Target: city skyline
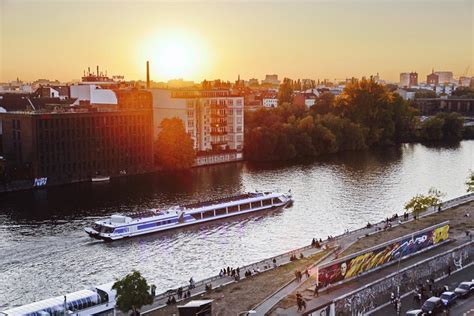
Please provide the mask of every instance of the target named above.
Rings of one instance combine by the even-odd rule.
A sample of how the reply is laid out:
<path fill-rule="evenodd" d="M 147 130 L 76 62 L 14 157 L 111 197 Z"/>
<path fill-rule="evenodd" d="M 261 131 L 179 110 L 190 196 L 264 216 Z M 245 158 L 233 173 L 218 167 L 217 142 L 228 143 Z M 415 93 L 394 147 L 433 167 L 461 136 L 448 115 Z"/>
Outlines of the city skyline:
<path fill-rule="evenodd" d="M 464 75 L 469 66 L 468 76 L 473 74 L 473 3 L 469 1 L 414 2 L 395 1 L 327 1 L 284 3 L 269 3 L 205 2 L 175 3 L 152 1 L 139 3 L 102 1 L 80 3 L 73 1 L 25 1 L 17 2 L 2 0 L 0 32 L 1 62 L 0 81 L 22 80 L 27 81 L 44 78 L 68 81 L 80 79 L 84 69 L 98 64 L 111 75 L 123 75 L 130 80 L 145 80 L 145 60 L 151 60 L 151 80 L 162 81 L 178 78 L 197 81 L 214 79 L 235 80 L 238 74 L 243 78 L 262 78 L 267 74 L 277 73 L 281 78 L 343 79 L 350 76 L 361 77 L 380 73 L 382 79 L 398 82 L 400 72 L 417 71 L 422 78 L 433 69 L 453 71 L 456 76 Z"/>

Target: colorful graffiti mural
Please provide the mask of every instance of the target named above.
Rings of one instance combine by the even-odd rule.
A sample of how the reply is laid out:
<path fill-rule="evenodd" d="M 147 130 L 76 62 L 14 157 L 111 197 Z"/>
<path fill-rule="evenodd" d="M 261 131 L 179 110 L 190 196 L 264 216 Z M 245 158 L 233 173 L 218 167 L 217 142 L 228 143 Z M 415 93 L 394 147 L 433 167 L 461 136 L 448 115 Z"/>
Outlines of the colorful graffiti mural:
<path fill-rule="evenodd" d="M 390 262 L 418 252 L 426 248 L 448 239 L 449 233 L 449 224 L 445 223 L 441 225 L 429 228 L 394 240 L 369 249 L 365 252 L 352 255 L 341 259 L 334 263 L 322 266 L 318 268 L 318 282 L 324 286 L 348 279 L 381 266 Z"/>

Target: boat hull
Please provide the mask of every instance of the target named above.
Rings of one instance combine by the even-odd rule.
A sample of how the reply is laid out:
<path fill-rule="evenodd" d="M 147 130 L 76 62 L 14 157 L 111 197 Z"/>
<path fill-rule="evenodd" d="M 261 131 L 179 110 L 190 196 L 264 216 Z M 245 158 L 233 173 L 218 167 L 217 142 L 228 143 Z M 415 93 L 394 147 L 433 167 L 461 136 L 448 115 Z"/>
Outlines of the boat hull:
<path fill-rule="evenodd" d="M 289 207 L 293 205 L 293 200 L 289 199 L 283 203 L 276 205 L 272 205 L 268 207 L 264 207 L 222 215 L 204 219 L 200 219 L 192 220 L 168 226 L 169 227 L 156 227 L 140 231 L 131 232 L 126 234 L 118 235 L 104 235 L 99 233 L 93 229 L 88 227 L 85 228 L 86 233 L 92 238 L 107 241 L 111 241 L 118 240 L 131 237 L 135 237 L 159 232 L 167 231 L 180 228 L 223 219 L 234 217 L 241 215 L 275 210 Z"/>

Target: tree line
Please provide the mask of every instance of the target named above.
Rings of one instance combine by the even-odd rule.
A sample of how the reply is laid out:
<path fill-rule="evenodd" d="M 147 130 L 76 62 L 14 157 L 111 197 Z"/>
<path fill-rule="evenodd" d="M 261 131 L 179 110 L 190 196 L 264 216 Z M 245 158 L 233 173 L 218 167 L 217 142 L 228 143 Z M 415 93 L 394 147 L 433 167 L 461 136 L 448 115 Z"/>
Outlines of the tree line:
<path fill-rule="evenodd" d="M 281 161 L 318 156 L 324 154 L 352 150 L 360 150 L 375 146 L 385 146 L 403 142 L 421 141 L 426 142 L 450 140 L 448 141 L 458 141 L 465 136 L 462 117 L 455 113 L 442 113 L 423 121 L 419 119 L 417 111 L 411 104 L 392 91 L 370 79 L 364 79 L 347 84 L 342 94 L 336 97 L 327 91 L 320 95 L 313 106 L 309 108 L 292 104 L 293 82 L 285 78 L 279 90 L 279 107 L 270 109 L 260 109 L 254 112 L 245 112 L 245 156 L 250 161 Z"/>

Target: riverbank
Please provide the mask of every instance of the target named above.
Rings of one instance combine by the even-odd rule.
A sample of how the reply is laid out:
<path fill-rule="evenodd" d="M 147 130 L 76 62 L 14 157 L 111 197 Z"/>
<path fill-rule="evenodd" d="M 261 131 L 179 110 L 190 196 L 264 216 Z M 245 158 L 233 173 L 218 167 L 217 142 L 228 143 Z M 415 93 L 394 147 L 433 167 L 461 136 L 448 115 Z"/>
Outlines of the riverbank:
<path fill-rule="evenodd" d="M 275 309 L 288 309 L 296 304 L 296 291 L 278 303 L 281 298 L 277 293 L 282 290 L 271 293 L 276 289 L 282 289 L 289 286 L 288 282 L 292 282 L 295 278 L 294 274 L 295 270 L 308 270 L 310 277 L 305 277 L 305 281 L 292 285 L 288 294 L 296 289 L 303 291 L 314 285 L 316 270 L 309 267 L 325 255 L 326 251 L 310 262 L 305 262 L 306 258 L 298 262 L 292 262 L 253 277 L 251 283 L 247 279 L 237 283 L 230 282 L 218 284 L 219 288 L 205 293 L 197 293 L 198 299 L 211 299 L 215 301 L 213 305 L 218 314 L 235 314 L 243 310 L 249 310 L 260 304 L 269 301 L 264 308 L 257 307 L 257 313 L 264 314 L 275 305 Z M 474 202 L 467 202 L 474 196 L 464 196 L 466 197 L 448 201 L 442 211 L 430 210 L 415 220 L 411 216 L 404 222 L 398 224 L 393 220 L 395 226 L 385 230 L 381 229 L 383 221 L 372 226 L 359 229 L 355 231 L 350 231 L 325 242 L 325 248 L 330 243 L 332 247 L 343 248 L 336 255 L 340 257 L 360 251 L 382 243 L 434 225 L 443 222 L 448 218 L 452 218 L 450 236 L 457 236 L 462 235 L 466 229 L 473 229 L 473 223 L 465 220 L 471 218 L 463 216 L 474 206 Z M 168 315 L 178 312 L 175 305 L 159 309 L 159 302 L 151 314 L 161 316 Z M 187 301 L 181 301 L 180 306 Z M 458 202 L 462 204 L 457 206 Z"/>
<path fill-rule="evenodd" d="M 289 261 L 289 256 L 279 261 L 277 268 L 270 268 L 263 272 L 255 273 L 251 277 L 246 277 L 239 281 L 229 280 L 219 287 L 209 291 L 198 294 L 190 299 L 186 299 L 179 302 L 178 305 L 183 305 L 187 302 L 194 299 L 213 299 L 213 314 L 218 315 L 236 315 L 240 312 L 251 309 L 260 302 L 273 293 L 274 289 L 279 288 L 291 281 L 295 278 L 295 271 L 303 271 L 308 267 L 317 262 L 328 253 L 329 249 L 319 251 L 315 249 L 316 253 L 307 257 L 293 261 Z M 177 314 L 177 305 L 176 304 L 145 313 L 148 315 L 161 316 L 167 316 Z M 295 254 L 298 258 L 301 252 L 295 251 Z M 141 310 L 146 311 L 148 307 L 145 307 Z M 257 268 L 259 265 L 251 265 Z M 245 270 L 241 269 L 241 275 Z M 268 265 L 272 264 L 270 259 Z"/>
<path fill-rule="evenodd" d="M 456 206 L 444 209 L 440 212 L 436 211 L 423 214 L 416 221 L 411 218 L 407 222 L 403 222 L 386 230 L 377 230 L 377 227 L 371 228 L 371 232 L 357 240 L 340 253 L 338 257 L 343 257 L 394 239 L 449 220 L 450 229 L 449 231 L 450 239 L 454 241 L 455 245 L 457 241 L 462 241 L 466 239 L 466 231 L 474 231 L 474 220 L 471 213 L 474 211 L 474 201 L 471 200 Z M 272 315 L 296 315 L 296 291 L 274 306 Z M 333 286 L 330 290 L 325 291 L 317 300 L 323 304 L 331 299 L 328 297 L 336 297 L 344 292 L 344 288 L 351 290 L 355 290 L 358 286 L 362 286 L 363 282 L 355 280 L 342 285 Z M 314 308 L 317 304 L 313 295 L 314 285 L 317 279 L 313 278 L 301 285 L 297 290 L 308 303 L 308 309 Z M 415 262 L 421 258 L 443 250 L 448 249 L 454 245 L 450 244 L 439 248 L 431 250 L 422 256 L 417 255 L 410 259 L 409 262 Z M 386 268 L 376 273 L 382 274 L 390 270 Z M 470 214 L 467 218 L 466 214 Z M 373 276 L 368 276 L 373 279 Z"/>

